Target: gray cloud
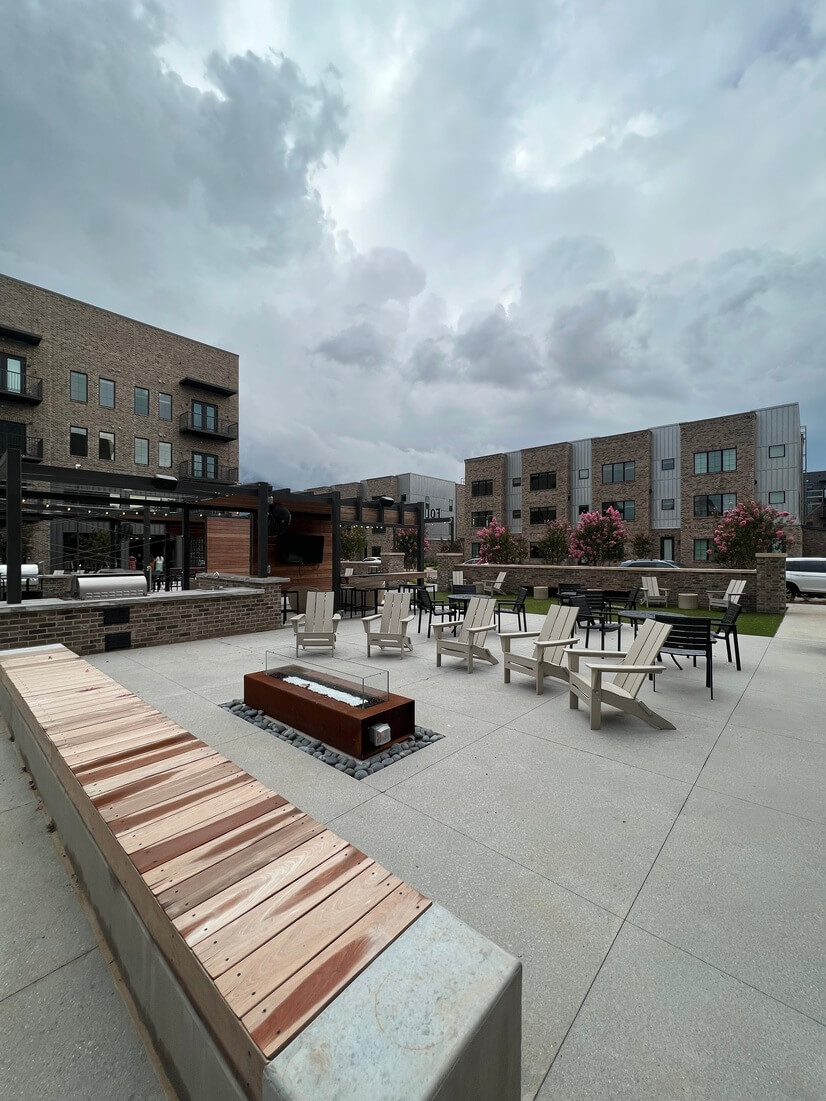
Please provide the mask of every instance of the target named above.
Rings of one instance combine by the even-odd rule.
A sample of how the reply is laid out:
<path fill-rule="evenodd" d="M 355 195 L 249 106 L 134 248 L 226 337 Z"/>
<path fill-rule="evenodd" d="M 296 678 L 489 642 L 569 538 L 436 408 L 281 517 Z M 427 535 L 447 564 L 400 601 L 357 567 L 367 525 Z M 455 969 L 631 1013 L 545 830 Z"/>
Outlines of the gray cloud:
<path fill-rule="evenodd" d="M 323 341 L 316 347 L 315 351 L 341 364 L 376 369 L 388 363 L 393 351 L 392 341 L 368 322 L 360 322 L 346 328 L 341 332 Z"/>

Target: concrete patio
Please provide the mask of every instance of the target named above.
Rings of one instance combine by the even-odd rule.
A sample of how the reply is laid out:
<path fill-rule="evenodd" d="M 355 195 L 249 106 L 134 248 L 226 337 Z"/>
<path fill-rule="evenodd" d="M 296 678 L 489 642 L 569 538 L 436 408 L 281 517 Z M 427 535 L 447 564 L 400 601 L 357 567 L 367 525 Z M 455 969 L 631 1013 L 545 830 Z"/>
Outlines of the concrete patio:
<path fill-rule="evenodd" d="M 794 605 L 775 639 L 741 636 L 742 672 L 725 662 L 725 645 L 716 646 L 713 702 L 702 669 L 668 667 L 650 704 L 675 723 L 676 731 L 658 732 L 612 711 L 599 732 L 590 731 L 586 713 L 570 711 L 563 685 L 549 680 L 541 697 L 526 677 L 502 684 L 502 667 L 479 666 L 470 677 L 453 658 L 436 670 L 434 642 L 414 633 L 414 653 L 371 658 L 370 667 L 390 670 L 390 690 L 415 697 L 418 721 L 447 737 L 359 783 L 215 706 L 241 695 L 242 674 L 262 668 L 266 649 L 293 658 L 292 632 L 281 631 L 98 656 L 89 660 L 523 961 L 523 1097 L 609 1101 L 816 1099 L 826 1095 L 823 962 L 824 832 L 826 607 Z M 164 1096 L 48 836 L 11 744 L 0 741 L 0 871 L 7 889 L 0 896 L 4 944 L 0 972 L 0 1024 L 7 1041 L 0 1065 L 0 1093 L 7 1098 L 154 1098 Z M 313 664 L 367 664 L 362 625 L 344 621 L 335 659 L 312 654 Z"/>

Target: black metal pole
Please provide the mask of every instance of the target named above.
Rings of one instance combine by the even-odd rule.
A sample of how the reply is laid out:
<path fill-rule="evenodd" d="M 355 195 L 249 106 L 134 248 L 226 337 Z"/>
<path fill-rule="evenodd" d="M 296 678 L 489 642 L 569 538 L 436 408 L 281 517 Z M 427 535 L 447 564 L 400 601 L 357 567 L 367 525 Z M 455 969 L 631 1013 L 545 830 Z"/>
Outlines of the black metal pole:
<path fill-rule="evenodd" d="M 332 554 L 332 583 L 334 595 L 334 606 L 336 610 L 340 610 L 341 598 L 341 497 L 340 491 L 334 491 L 331 495 Z"/>
<path fill-rule="evenodd" d="M 424 511 L 425 506 L 423 502 L 416 502 L 417 520 L 417 569 L 421 571 L 424 567 L 425 548 L 424 550 L 425 536 Z"/>
<path fill-rule="evenodd" d="M 153 580 L 150 569 L 150 540 L 151 534 L 150 511 L 150 507 L 146 504 L 143 508 L 143 568 L 147 578 L 148 590 L 152 591 Z"/>
<path fill-rule="evenodd" d="M 182 531 L 183 556 L 182 569 L 182 589 L 187 591 L 190 587 L 191 558 L 190 506 L 184 503 L 183 508 Z"/>
<path fill-rule="evenodd" d="M 268 537 L 269 499 L 272 489 L 265 483 L 259 483 L 258 490 L 257 531 L 257 577 L 268 577 Z"/>
<path fill-rule="evenodd" d="M 22 460 L 20 448 L 9 448 L 5 456 L 6 494 L 7 502 L 7 535 L 6 561 L 7 567 L 6 590 L 6 604 L 20 604 L 22 599 L 21 567 L 22 561 Z"/>

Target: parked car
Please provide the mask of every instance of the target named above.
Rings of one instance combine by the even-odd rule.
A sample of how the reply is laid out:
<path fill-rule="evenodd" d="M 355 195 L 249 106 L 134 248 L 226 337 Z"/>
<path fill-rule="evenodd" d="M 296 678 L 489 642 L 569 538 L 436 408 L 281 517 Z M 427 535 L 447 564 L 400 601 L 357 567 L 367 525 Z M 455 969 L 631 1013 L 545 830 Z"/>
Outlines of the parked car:
<path fill-rule="evenodd" d="M 479 557 L 474 557 L 465 561 L 462 565 L 473 565 L 482 564 L 482 559 Z"/>
<path fill-rule="evenodd" d="M 620 563 L 620 567 L 639 568 L 643 568 L 647 569 L 656 568 L 661 568 L 680 569 L 681 567 L 673 561 L 667 560 L 640 559 L 634 560 L 627 560 Z"/>
<path fill-rule="evenodd" d="M 826 558 L 810 557 L 803 558 L 787 558 L 785 567 L 787 599 L 791 600 L 800 595 L 826 596 Z"/>
<path fill-rule="evenodd" d="M 373 556 L 363 558 L 363 563 L 370 565 L 381 565 L 382 563 L 381 557 Z"/>

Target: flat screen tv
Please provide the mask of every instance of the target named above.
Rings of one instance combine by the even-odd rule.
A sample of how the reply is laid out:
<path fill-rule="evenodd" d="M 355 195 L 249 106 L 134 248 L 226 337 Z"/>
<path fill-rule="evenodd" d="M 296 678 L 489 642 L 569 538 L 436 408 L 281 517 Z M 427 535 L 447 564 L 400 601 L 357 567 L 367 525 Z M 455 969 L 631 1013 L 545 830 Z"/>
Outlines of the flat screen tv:
<path fill-rule="evenodd" d="M 324 536 L 287 532 L 280 536 L 278 541 L 280 560 L 285 564 L 289 565 L 316 564 L 322 562 L 324 549 Z"/>

